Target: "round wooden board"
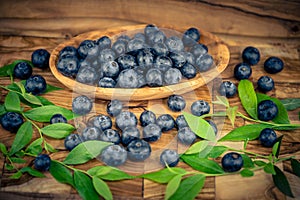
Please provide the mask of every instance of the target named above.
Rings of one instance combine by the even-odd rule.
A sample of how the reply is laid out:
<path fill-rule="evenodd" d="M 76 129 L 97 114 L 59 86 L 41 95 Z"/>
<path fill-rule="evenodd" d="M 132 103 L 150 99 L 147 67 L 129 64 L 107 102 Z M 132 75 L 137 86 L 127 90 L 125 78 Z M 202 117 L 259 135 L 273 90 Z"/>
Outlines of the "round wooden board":
<path fill-rule="evenodd" d="M 88 39 L 95 40 L 105 35 L 113 39 L 122 34 L 132 35 L 138 32 L 142 32 L 146 25 L 142 24 L 143 25 L 137 25 L 112 28 L 102 31 L 94 31 L 81 34 L 69 40 L 58 45 L 52 52 L 50 58 L 50 68 L 54 76 L 67 87 L 77 93 L 89 95 L 94 91 L 96 99 L 97 98 L 108 100 L 114 99 L 139 101 L 140 100 L 147 100 L 164 98 L 169 96 L 172 94 L 183 94 L 191 91 L 207 83 L 216 77 L 225 70 L 229 62 L 230 54 L 228 47 L 217 36 L 199 29 L 202 35 L 200 42 L 208 46 L 209 52 L 213 57 L 215 67 L 206 72 L 198 73 L 194 79 L 184 80 L 177 84 L 161 87 L 147 87 L 134 89 L 114 88 L 104 88 L 92 86 L 80 83 L 73 79 L 63 75 L 57 70 L 56 65 L 59 53 L 65 46 L 72 46 L 76 47 L 84 40 Z M 167 31 L 172 30 L 182 33 L 187 29 L 187 27 L 179 28 L 165 26 L 160 28 Z"/>

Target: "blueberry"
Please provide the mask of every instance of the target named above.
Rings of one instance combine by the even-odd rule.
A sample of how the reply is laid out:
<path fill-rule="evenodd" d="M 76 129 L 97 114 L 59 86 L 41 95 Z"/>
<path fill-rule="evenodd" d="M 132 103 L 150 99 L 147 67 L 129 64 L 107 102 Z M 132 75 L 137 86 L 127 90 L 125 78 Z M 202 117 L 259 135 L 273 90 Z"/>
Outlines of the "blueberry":
<path fill-rule="evenodd" d="M 99 47 L 100 51 L 101 50 L 108 48 L 111 48 L 111 39 L 107 36 L 103 36 L 99 38 L 96 42 L 96 43 Z"/>
<path fill-rule="evenodd" d="M 58 62 L 56 66 L 59 72 L 66 76 L 71 77 L 76 77 L 77 74 L 80 68 L 79 62 L 77 57 L 73 56 L 69 56 L 71 57 L 66 57 L 58 60 Z"/>
<path fill-rule="evenodd" d="M 108 77 L 104 77 L 100 79 L 98 83 L 99 87 L 108 88 L 114 88 L 116 85 L 116 81 L 112 78 Z"/>
<path fill-rule="evenodd" d="M 184 52 L 184 56 L 186 60 L 186 62 L 192 65 L 195 65 L 195 56 L 190 52 Z"/>
<path fill-rule="evenodd" d="M 179 142 L 185 145 L 190 145 L 196 140 L 196 136 L 194 132 L 188 127 L 183 127 L 179 129 L 177 134 L 177 138 Z"/>
<path fill-rule="evenodd" d="M 159 30 L 157 26 L 156 28 L 156 26 L 152 24 L 148 24 L 148 26 L 147 24 L 144 30 L 144 33 L 146 37 L 150 34 L 150 33 L 155 32 Z"/>
<path fill-rule="evenodd" d="M 146 79 L 144 73 L 141 73 L 137 72 L 138 76 L 138 86 L 136 87 L 140 88 L 143 87 L 147 85 Z"/>
<path fill-rule="evenodd" d="M 123 105 L 122 102 L 116 99 L 112 100 L 107 104 L 106 110 L 107 112 L 110 116 L 116 116 L 121 113 L 122 109 L 123 109 Z"/>
<path fill-rule="evenodd" d="M 138 80 L 138 76 L 137 72 L 133 69 L 127 69 L 122 71 L 121 71 L 118 78 L 118 82 L 117 83 L 119 87 L 124 88 L 137 88 L 139 84 Z"/>
<path fill-rule="evenodd" d="M 184 50 L 184 46 L 182 40 L 176 36 L 172 36 L 168 38 L 167 38 L 165 42 L 170 52 L 180 52 Z"/>
<path fill-rule="evenodd" d="M 111 49 L 115 52 L 116 55 L 121 55 L 126 53 L 127 49 L 127 42 L 126 42 L 123 40 L 116 40 L 118 41 L 114 42 Z"/>
<path fill-rule="evenodd" d="M 101 50 L 99 54 L 98 59 L 100 63 L 103 63 L 115 60 L 116 56 L 115 52 L 111 49 L 105 49 Z"/>
<path fill-rule="evenodd" d="M 99 53 L 99 48 L 95 41 L 91 40 L 83 40 L 79 45 L 77 49 L 78 55 L 82 58 L 87 58 L 89 59 L 97 57 Z"/>
<path fill-rule="evenodd" d="M 237 80 L 247 79 L 251 76 L 252 72 L 252 69 L 250 65 L 246 63 L 240 63 L 236 65 L 234 69 L 234 75 Z"/>
<path fill-rule="evenodd" d="M 188 79 L 194 78 L 195 77 L 197 73 L 197 69 L 191 64 L 187 62 L 181 69 L 180 67 L 180 70 L 182 74 L 182 76 Z"/>
<path fill-rule="evenodd" d="M 37 156 L 34 161 L 34 168 L 39 171 L 48 171 L 50 169 L 51 159 L 49 156 L 50 155 L 45 154 L 41 154 Z"/>
<path fill-rule="evenodd" d="M 136 51 L 142 49 L 146 47 L 145 41 L 141 40 L 137 38 L 134 38 L 130 40 L 127 45 L 127 52 Z"/>
<path fill-rule="evenodd" d="M 162 71 L 165 71 L 172 67 L 173 64 L 171 59 L 169 57 L 165 56 L 157 56 L 154 61 L 153 67 L 158 69 Z"/>
<path fill-rule="evenodd" d="M 237 92 L 237 88 L 235 84 L 233 82 L 229 81 L 226 81 L 222 82 L 222 83 L 219 88 L 219 93 L 223 96 L 229 97 L 233 97 Z"/>
<path fill-rule="evenodd" d="M 264 70 L 269 73 L 272 74 L 278 73 L 278 72 L 282 71 L 284 67 L 284 63 L 283 62 L 280 58 L 276 57 L 269 57 L 264 63 Z"/>
<path fill-rule="evenodd" d="M 242 53 L 242 57 L 243 61 L 249 64 L 250 65 L 256 65 L 260 60 L 260 53 L 258 49 L 254 47 L 250 46 L 249 46 L 245 48 Z"/>
<path fill-rule="evenodd" d="M 26 62 L 20 62 L 16 64 L 13 70 L 13 73 L 14 77 L 24 80 L 24 79 L 28 79 L 32 74 L 32 67 Z"/>
<path fill-rule="evenodd" d="M 193 115 L 197 116 L 201 116 L 205 114 L 208 114 L 210 111 L 210 106 L 207 101 L 202 100 L 198 100 L 194 102 L 193 102 L 191 106 L 191 111 Z"/>
<path fill-rule="evenodd" d="M 154 61 L 154 55 L 152 51 L 153 50 L 146 48 L 148 49 L 142 49 L 138 51 L 136 58 L 138 66 L 143 69 L 147 69 L 147 68 L 151 67 Z"/>
<path fill-rule="evenodd" d="M 181 111 L 185 108 L 186 104 L 186 102 L 184 98 L 182 97 L 184 96 L 178 95 L 172 95 L 168 97 L 167 104 L 170 109 L 175 112 L 177 112 Z"/>
<path fill-rule="evenodd" d="M 100 133 L 100 138 L 98 138 L 102 141 L 109 142 L 116 144 L 119 144 L 121 142 L 121 138 L 119 132 L 116 130 L 110 129 L 106 129 L 101 135 Z"/>
<path fill-rule="evenodd" d="M 186 62 L 187 62 L 184 54 L 182 53 L 177 53 L 171 52 L 170 51 L 169 56 L 171 59 L 173 63 L 173 67 L 177 68 L 181 69 L 180 68 L 184 66 Z"/>
<path fill-rule="evenodd" d="M 166 132 L 174 128 L 175 125 L 175 121 L 171 115 L 167 114 L 162 114 L 164 115 L 159 116 L 156 121 L 156 124 L 161 127 L 162 132 Z"/>
<path fill-rule="evenodd" d="M 240 170 L 243 166 L 243 160 L 241 155 L 235 152 L 231 152 L 224 155 L 221 161 L 222 167 L 226 172 L 235 172 Z"/>
<path fill-rule="evenodd" d="M 33 75 L 27 79 L 25 83 L 25 89 L 27 93 L 32 93 L 34 95 L 40 94 L 46 91 L 47 86 L 46 81 L 41 75 Z"/>
<path fill-rule="evenodd" d="M 174 150 L 168 149 L 166 149 L 161 153 L 160 158 L 160 163 L 164 166 L 174 167 L 178 164 L 179 160 L 179 154 Z"/>
<path fill-rule="evenodd" d="M 202 72 L 208 71 L 213 65 L 214 61 L 212 56 L 209 54 L 205 54 L 197 58 L 195 64 L 198 68 L 199 71 Z"/>
<path fill-rule="evenodd" d="M 267 92 L 272 90 L 274 87 L 274 82 L 272 78 L 268 76 L 262 76 L 258 79 L 257 83 L 258 89 L 263 92 Z"/>
<path fill-rule="evenodd" d="M 130 37 L 127 35 L 120 35 L 117 39 L 117 40 L 121 40 L 125 42 L 126 42 L 126 44 L 130 41 Z"/>
<path fill-rule="evenodd" d="M 100 160 L 106 164 L 107 165 L 112 166 L 114 167 L 119 166 L 125 163 L 127 159 L 127 152 L 122 146 L 118 145 L 111 145 L 103 149 L 100 155 Z"/>
<path fill-rule="evenodd" d="M 100 138 L 100 134 L 102 133 L 100 129 L 94 126 L 90 127 L 87 127 L 83 130 L 82 135 L 82 137 L 83 141 L 94 140 L 99 140 Z"/>
<path fill-rule="evenodd" d="M 74 98 L 72 102 L 72 110 L 75 114 L 82 115 L 88 114 L 92 109 L 93 104 L 91 100 L 87 96 L 83 95 L 82 95 Z"/>
<path fill-rule="evenodd" d="M 94 85 L 98 79 L 99 79 L 98 74 L 95 68 L 91 67 L 83 67 L 82 69 L 81 67 L 76 76 L 76 81 L 78 81 L 78 82 L 90 85 Z"/>
<path fill-rule="evenodd" d="M 216 133 L 217 135 L 218 129 L 215 123 L 211 120 L 206 120 L 210 125 L 214 131 L 215 135 Z"/>
<path fill-rule="evenodd" d="M 147 43 L 151 46 L 152 46 L 156 43 L 164 43 L 166 39 L 166 35 L 161 31 L 160 30 L 158 31 L 154 31 L 148 34 L 147 37 Z"/>
<path fill-rule="evenodd" d="M 102 71 L 104 76 L 106 77 L 110 77 L 112 78 L 117 77 L 120 71 L 118 63 L 114 61 L 109 61 L 107 62 L 102 64 L 101 67 L 101 71 Z"/>
<path fill-rule="evenodd" d="M 132 161 L 143 161 L 147 159 L 150 155 L 151 153 L 151 148 L 148 142 L 145 141 L 140 139 L 135 139 L 128 144 L 127 148 L 128 154 L 128 158 Z"/>
<path fill-rule="evenodd" d="M 261 131 L 259 136 L 259 140 L 264 147 L 271 147 L 275 144 L 277 140 L 277 136 L 274 130 L 269 128 L 266 128 Z"/>
<path fill-rule="evenodd" d="M 138 39 L 144 42 L 146 42 L 146 38 L 144 33 L 136 33 L 133 38 Z"/>
<path fill-rule="evenodd" d="M 186 46 L 190 46 L 194 45 L 194 44 L 199 42 L 201 34 L 200 33 L 198 29 L 193 27 L 192 27 L 188 29 L 184 32 L 184 34 L 182 38 L 183 44 Z"/>
<path fill-rule="evenodd" d="M 166 85 L 169 85 L 176 84 L 180 82 L 182 78 L 182 75 L 179 69 L 175 68 L 171 68 L 167 70 L 164 74 L 164 83 L 165 81 Z"/>
<path fill-rule="evenodd" d="M 186 120 L 185 119 L 184 115 L 181 115 L 177 116 L 177 117 L 175 121 L 175 124 L 178 130 L 184 127 L 188 127 L 188 124 Z"/>
<path fill-rule="evenodd" d="M 50 119 L 50 124 L 59 123 L 67 123 L 67 119 L 61 114 L 54 114 Z"/>
<path fill-rule="evenodd" d="M 71 46 L 65 46 L 61 51 L 60 49 L 59 55 L 59 59 L 62 59 L 70 57 L 78 57 L 77 49 L 75 47 Z"/>
<path fill-rule="evenodd" d="M 163 85 L 163 82 L 162 73 L 159 69 L 153 68 L 149 70 L 148 70 L 145 77 L 146 81 L 147 84 L 151 87 L 158 87 Z"/>
<path fill-rule="evenodd" d="M 148 142 L 153 142 L 159 140 L 162 134 L 160 126 L 159 126 L 156 124 L 148 124 L 148 125 L 144 127 L 143 132 L 143 139 Z"/>
<path fill-rule="evenodd" d="M 122 130 L 126 128 L 127 127 L 135 126 L 134 127 L 137 125 L 137 119 L 134 113 L 133 113 L 129 111 L 122 111 L 116 118 L 115 122 L 117 127 L 121 129 Z"/>
<path fill-rule="evenodd" d="M 192 47 L 190 50 L 190 51 L 195 57 L 196 58 L 200 57 L 208 53 L 208 47 L 206 45 L 199 43 L 201 44 L 196 44 L 193 46 Z"/>
<path fill-rule="evenodd" d="M 130 127 L 126 127 L 122 132 L 121 138 L 122 144 L 126 146 L 132 141 L 136 139 L 139 139 L 140 137 L 140 132 L 137 127 L 131 126 Z"/>
<path fill-rule="evenodd" d="M 106 115 L 100 114 L 96 116 L 93 121 L 93 125 L 103 131 L 107 129 L 113 128 L 112 127 L 112 121 L 110 117 Z"/>
<path fill-rule="evenodd" d="M 169 52 L 168 47 L 164 44 L 166 43 L 155 43 L 153 46 L 154 51 L 155 55 L 160 56 L 167 56 Z"/>
<path fill-rule="evenodd" d="M 19 128 L 23 123 L 24 121 L 21 115 L 17 113 L 13 112 L 6 112 L 6 113 L 2 115 L 0 119 L 1 124 L 4 129 L 13 133 L 17 132 Z"/>
<path fill-rule="evenodd" d="M 131 69 L 138 65 L 137 64 L 134 56 L 128 54 L 124 54 L 120 56 L 116 59 L 116 62 L 119 64 L 120 70 Z"/>
<path fill-rule="evenodd" d="M 268 121 L 273 119 L 277 116 L 278 112 L 278 108 L 276 104 L 273 101 L 269 100 L 264 100 L 260 102 L 259 103 L 257 109 L 258 118 L 263 121 Z"/>
<path fill-rule="evenodd" d="M 144 127 L 148 125 L 148 124 L 155 123 L 156 123 L 156 116 L 152 111 L 146 110 L 142 112 L 139 118 L 141 125 L 142 126 Z"/>
<path fill-rule="evenodd" d="M 43 49 L 38 49 L 34 51 L 31 56 L 31 61 L 34 66 L 38 68 L 45 69 L 45 68 L 49 68 L 49 64 L 50 54 L 47 50 Z"/>
<path fill-rule="evenodd" d="M 82 140 L 82 139 L 80 135 L 79 134 L 75 134 L 73 133 L 69 135 L 65 138 L 64 143 L 65 148 L 69 151 L 70 151 L 74 148 L 83 141 Z"/>

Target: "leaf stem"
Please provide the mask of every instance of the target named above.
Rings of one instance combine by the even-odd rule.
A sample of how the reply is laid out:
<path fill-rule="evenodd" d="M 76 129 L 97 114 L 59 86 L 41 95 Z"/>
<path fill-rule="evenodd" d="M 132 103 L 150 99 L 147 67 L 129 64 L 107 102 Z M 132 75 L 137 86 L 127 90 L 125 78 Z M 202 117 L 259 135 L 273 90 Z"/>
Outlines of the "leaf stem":
<path fill-rule="evenodd" d="M 233 151 L 239 152 L 255 156 L 256 157 L 265 158 L 263 159 L 267 159 L 270 157 L 262 155 L 255 153 L 244 150 L 237 149 L 233 148 L 227 146 L 228 150 Z"/>

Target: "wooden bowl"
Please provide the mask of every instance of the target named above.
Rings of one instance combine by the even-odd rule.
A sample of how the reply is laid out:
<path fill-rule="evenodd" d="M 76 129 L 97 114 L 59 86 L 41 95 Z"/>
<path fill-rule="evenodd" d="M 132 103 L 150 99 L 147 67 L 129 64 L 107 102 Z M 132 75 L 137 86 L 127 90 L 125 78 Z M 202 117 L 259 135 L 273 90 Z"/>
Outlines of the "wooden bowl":
<path fill-rule="evenodd" d="M 114 99 L 125 100 L 131 100 L 135 101 L 165 98 L 173 94 L 183 94 L 191 91 L 207 83 L 219 75 L 227 66 L 229 62 L 230 54 L 228 47 L 217 36 L 199 29 L 202 35 L 200 42 L 208 46 L 209 52 L 213 57 L 215 67 L 206 72 L 201 73 L 197 73 L 196 77 L 191 79 L 183 79 L 180 83 L 161 87 L 147 87 L 134 89 L 116 88 L 104 88 L 92 86 L 80 83 L 73 79 L 63 75 L 57 70 L 56 65 L 59 53 L 64 47 L 69 45 L 76 47 L 84 40 L 87 39 L 95 40 L 105 35 L 109 37 L 113 40 L 118 36 L 124 34 L 131 36 L 138 32 L 143 32 L 143 30 L 146 25 L 141 25 L 118 27 L 100 31 L 94 31 L 81 34 L 73 38 L 58 45 L 52 52 L 50 58 L 50 68 L 54 76 L 67 87 L 77 93 L 88 95 L 95 95 L 93 97 L 108 100 Z M 174 30 L 181 34 L 189 27 L 177 28 L 165 26 L 159 26 L 165 33 L 168 37 L 167 31 Z"/>

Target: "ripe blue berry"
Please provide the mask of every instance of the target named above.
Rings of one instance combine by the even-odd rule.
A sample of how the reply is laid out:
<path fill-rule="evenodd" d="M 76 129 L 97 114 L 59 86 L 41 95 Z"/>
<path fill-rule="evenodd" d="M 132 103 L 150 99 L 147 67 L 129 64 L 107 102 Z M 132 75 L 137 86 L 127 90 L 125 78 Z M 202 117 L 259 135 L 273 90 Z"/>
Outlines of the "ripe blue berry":
<path fill-rule="evenodd" d="M 176 84 L 180 82 L 182 78 L 182 75 L 179 69 L 175 68 L 171 68 L 167 70 L 164 74 L 164 83 L 165 81 L 166 85 L 169 85 Z"/>
<path fill-rule="evenodd" d="M 195 44 L 190 50 L 190 51 L 195 57 L 196 58 L 200 57 L 208 53 L 208 49 L 206 45 L 202 44 Z"/>
<path fill-rule="evenodd" d="M 178 164 L 179 160 L 179 154 L 174 150 L 168 149 L 166 149 L 161 153 L 160 158 L 160 163 L 164 166 L 174 167 Z"/>
<path fill-rule="evenodd" d="M 184 55 L 187 62 L 188 63 L 194 66 L 195 64 L 195 56 L 190 52 L 184 52 Z"/>
<path fill-rule="evenodd" d="M 231 97 L 233 97 L 237 92 L 237 88 L 235 84 L 233 82 L 229 81 L 225 81 L 220 85 L 219 92 L 222 96 Z"/>
<path fill-rule="evenodd" d="M 34 168 L 40 171 L 48 171 L 50 167 L 51 161 L 51 157 L 50 159 L 49 155 L 45 154 L 41 154 L 37 156 L 34 161 Z"/>
<path fill-rule="evenodd" d="M 131 69 L 138 65 L 137 64 L 134 56 L 128 54 L 124 54 L 120 56 L 119 56 L 116 60 L 119 65 L 120 69 L 120 70 Z"/>
<path fill-rule="evenodd" d="M 151 46 L 152 46 L 157 43 L 164 43 L 166 39 L 166 36 L 162 31 L 158 30 L 159 31 L 154 31 L 148 34 L 147 37 L 147 43 Z"/>
<path fill-rule="evenodd" d="M 120 69 L 118 63 L 114 61 L 108 61 L 110 62 L 106 62 L 102 64 L 100 70 L 104 73 L 102 74 L 106 77 L 110 77 L 113 78 L 117 77 L 120 71 Z"/>
<path fill-rule="evenodd" d="M 13 70 L 13 73 L 14 77 L 24 80 L 24 79 L 28 79 L 32 74 L 32 67 L 26 62 L 20 62 L 16 64 Z"/>
<path fill-rule="evenodd" d="M 137 124 L 137 119 L 134 113 L 133 113 L 129 111 L 122 111 L 116 118 L 115 122 L 117 127 L 121 129 L 122 130 L 123 130 L 127 127 L 129 127 L 134 126 L 134 128 Z"/>
<path fill-rule="evenodd" d="M 165 43 L 167 46 L 170 52 L 180 52 L 184 50 L 184 46 L 182 40 L 176 36 L 172 36 L 168 38 L 167 38 L 165 42 Z"/>
<path fill-rule="evenodd" d="M 84 95 L 82 95 L 74 98 L 72 102 L 72 111 L 76 114 L 81 115 L 85 115 L 89 113 L 92 109 L 93 103 L 92 105 L 92 101 L 89 99 L 90 98 Z"/>
<path fill-rule="evenodd" d="M 173 64 L 171 59 L 169 57 L 165 56 L 157 56 L 154 61 L 153 66 L 154 67 L 162 71 L 165 71 L 172 67 Z"/>
<path fill-rule="evenodd" d="M 24 121 L 20 114 L 13 112 L 7 112 L 1 116 L 0 120 L 1 124 L 4 129 L 13 133 L 17 132 L 19 128 L 23 123 Z"/>
<path fill-rule="evenodd" d="M 191 106 L 191 111 L 193 115 L 198 116 L 205 115 L 203 114 L 208 114 L 210 111 L 210 107 L 208 103 L 209 102 L 207 102 L 203 100 L 199 100 L 194 102 L 193 102 Z"/>
<path fill-rule="evenodd" d="M 221 163 L 224 170 L 224 171 L 229 172 L 235 172 L 240 170 L 243 166 L 243 160 L 241 155 L 235 152 L 231 152 L 226 154 L 225 154 L 222 159 Z"/>
<path fill-rule="evenodd" d="M 121 138 L 122 144 L 126 146 L 132 141 L 136 139 L 139 139 L 140 137 L 140 132 L 138 128 L 136 127 L 132 127 L 133 126 L 129 127 L 126 127 L 122 132 Z"/>
<path fill-rule="evenodd" d="M 135 139 L 128 144 L 127 148 L 128 154 L 128 158 L 132 161 L 143 161 L 149 157 L 151 153 L 151 148 L 148 142 L 145 141 L 140 139 Z"/>
<path fill-rule="evenodd" d="M 107 36 L 103 36 L 99 38 L 96 42 L 96 43 L 99 47 L 100 50 L 102 50 L 106 48 L 110 48 L 111 46 L 111 41 L 109 37 Z"/>
<path fill-rule="evenodd" d="M 269 73 L 272 74 L 278 73 L 278 72 L 282 71 L 284 67 L 284 63 L 283 62 L 280 58 L 276 57 L 269 57 L 264 63 L 264 70 Z"/>
<path fill-rule="evenodd" d="M 76 78 L 76 82 L 77 80 L 78 82 L 90 85 L 94 85 L 98 79 L 99 79 L 98 74 L 95 68 L 91 67 L 81 67 L 77 74 Z"/>
<path fill-rule="evenodd" d="M 184 32 L 184 34 L 182 38 L 183 44 L 186 46 L 191 46 L 197 43 L 200 39 L 200 35 L 201 35 L 198 29 L 193 27 L 192 27 L 188 29 Z"/>
<path fill-rule="evenodd" d="M 163 82 L 162 73 L 159 69 L 155 68 L 151 68 L 151 69 L 147 71 L 145 78 L 146 79 L 146 83 L 151 87 L 158 87 L 163 85 Z"/>
<path fill-rule="evenodd" d="M 154 59 L 154 57 L 153 50 L 149 49 L 150 48 L 147 48 L 139 50 L 136 56 L 137 63 L 140 68 L 145 69 L 149 68 L 153 65 Z"/>
<path fill-rule="evenodd" d="M 180 70 L 182 74 L 182 76 L 188 79 L 194 78 L 195 77 L 197 73 L 197 69 L 194 67 L 195 66 L 187 62 L 181 69 L 180 67 Z"/>
<path fill-rule="evenodd" d="M 119 132 L 116 130 L 111 129 L 107 129 L 102 133 L 101 132 L 99 139 L 102 141 L 115 143 L 113 144 L 119 144 L 121 142 L 121 138 Z"/>
<path fill-rule="evenodd" d="M 185 99 L 184 100 L 183 96 L 179 95 L 172 95 L 168 97 L 167 104 L 170 109 L 175 112 L 177 112 L 181 111 L 185 108 L 186 104 Z"/>
<path fill-rule="evenodd" d="M 195 64 L 200 72 L 204 72 L 209 70 L 213 65 L 214 61 L 212 56 L 207 53 L 208 54 L 205 54 L 201 56 L 196 59 L 196 63 Z"/>
<path fill-rule="evenodd" d="M 73 56 L 68 56 L 70 57 L 67 57 L 60 59 L 59 60 L 56 66 L 57 66 L 58 71 L 64 75 L 70 77 L 76 77 L 77 74 L 80 68 L 80 64 L 77 57 Z"/>
<path fill-rule="evenodd" d="M 127 42 L 123 40 L 118 40 L 114 42 L 111 49 L 115 52 L 116 56 L 119 55 L 125 54 L 127 50 Z"/>
<path fill-rule="evenodd" d="M 268 121 L 273 119 L 277 116 L 278 112 L 278 108 L 276 104 L 273 101 L 269 100 L 264 100 L 259 103 L 257 109 L 258 118 L 263 121 Z"/>
<path fill-rule="evenodd" d="M 142 49 L 146 47 L 147 45 L 146 46 L 145 41 L 142 40 L 137 38 L 134 38 L 130 40 L 129 41 L 127 45 L 127 52 L 137 52 Z"/>
<path fill-rule="evenodd" d="M 161 128 L 156 124 L 148 124 L 148 125 L 144 127 L 143 132 L 143 139 L 148 142 L 153 142 L 159 140 L 161 136 L 162 132 L 161 133 Z"/>
<path fill-rule="evenodd" d="M 187 61 L 184 54 L 180 52 L 169 52 L 169 56 L 171 59 L 173 63 L 173 67 L 176 68 L 180 69 L 181 68 L 184 66 Z"/>
<path fill-rule="evenodd" d="M 144 127 L 148 125 L 149 124 L 156 123 L 156 116 L 152 111 L 146 110 L 142 112 L 139 118 L 141 125 L 142 126 Z"/>
<path fill-rule="evenodd" d="M 177 138 L 179 142 L 185 145 L 190 145 L 196 140 L 196 136 L 194 132 L 188 127 L 184 127 L 179 129 L 177 134 Z"/>
<path fill-rule="evenodd" d="M 144 42 L 146 41 L 146 38 L 144 33 L 136 33 L 133 38 L 138 39 Z"/>
<path fill-rule="evenodd" d="M 252 69 L 250 65 L 246 63 L 240 63 L 236 65 L 234 69 L 234 75 L 237 80 L 247 79 L 251 76 L 252 72 Z"/>
<path fill-rule="evenodd" d="M 115 60 L 116 56 L 115 52 L 111 49 L 105 49 L 101 50 L 99 54 L 98 59 L 100 63 L 103 63 Z"/>
<path fill-rule="evenodd" d="M 107 104 L 106 110 L 107 112 L 110 116 L 116 116 L 121 113 L 122 109 L 123 109 L 123 105 L 122 102 L 116 99 L 112 100 Z"/>
<path fill-rule="evenodd" d="M 161 127 L 162 132 L 166 132 L 174 128 L 175 125 L 175 121 L 171 115 L 167 114 L 162 114 L 164 115 L 159 116 L 156 121 L 156 124 Z"/>
<path fill-rule="evenodd" d="M 54 114 L 50 119 L 50 124 L 59 123 L 67 123 L 67 119 L 61 114 Z"/>
<path fill-rule="evenodd" d="M 31 56 L 31 61 L 34 66 L 41 69 L 49 68 L 49 62 L 50 54 L 47 50 L 43 49 L 38 49 L 34 51 Z"/>
<path fill-rule="evenodd" d="M 277 136 L 274 130 L 269 128 L 266 128 L 262 130 L 259 136 L 259 140 L 263 146 L 268 147 L 272 147 L 275 143 L 277 140 Z"/>
<path fill-rule="evenodd" d="M 75 134 L 73 133 L 69 135 L 65 138 L 64 143 L 65 148 L 70 151 L 74 148 L 83 141 L 82 140 L 82 139 L 80 135 L 79 134 Z"/>
<path fill-rule="evenodd" d="M 99 49 L 97 43 L 96 45 L 95 41 L 89 40 L 85 40 L 83 41 L 79 44 L 79 45 L 77 49 L 78 54 L 81 58 L 94 57 L 98 56 Z"/>
<path fill-rule="evenodd" d="M 122 146 L 118 145 L 111 145 L 103 149 L 100 155 L 100 160 L 106 164 L 107 165 L 112 166 L 114 167 L 119 166 L 125 163 L 127 159 L 127 152 Z"/>
<path fill-rule="evenodd" d="M 98 83 L 99 87 L 108 88 L 114 88 L 116 85 L 116 81 L 112 78 L 108 77 L 104 77 L 100 79 Z"/>
<path fill-rule="evenodd" d="M 267 92 L 272 90 L 274 87 L 274 82 L 272 78 L 268 76 L 262 76 L 258 79 L 257 83 L 258 89 L 263 92 Z"/>
<path fill-rule="evenodd" d="M 178 130 L 184 127 L 188 127 L 188 123 L 186 121 L 184 117 L 184 115 L 180 115 L 176 118 L 175 123 L 175 124 Z"/>
<path fill-rule="evenodd" d="M 100 129 L 94 126 L 90 127 L 86 127 L 83 131 L 81 135 L 83 140 L 83 141 L 94 140 L 99 140 L 100 138 L 100 134 L 102 133 Z"/>
<path fill-rule="evenodd" d="M 242 53 L 242 57 L 243 61 L 249 64 L 250 65 L 256 65 L 260 60 L 260 53 L 258 49 L 254 47 L 250 46 L 249 46 L 245 48 Z"/>
<path fill-rule="evenodd" d="M 156 28 L 156 26 L 152 24 L 148 24 L 148 26 L 147 24 L 144 30 L 144 33 L 146 37 L 150 34 L 150 33 L 155 32 L 159 30 L 157 26 Z"/>
<path fill-rule="evenodd" d="M 78 57 L 77 50 L 75 47 L 71 46 L 65 46 L 59 53 L 59 59 L 62 59 L 70 57 Z"/>
<path fill-rule="evenodd" d="M 107 129 L 110 129 L 112 126 L 112 121 L 110 117 L 106 115 L 101 114 L 97 116 L 96 116 L 93 121 L 93 125 L 103 131 Z"/>
<path fill-rule="evenodd" d="M 137 72 L 133 69 L 127 69 L 122 71 L 121 71 L 118 78 L 118 82 L 117 83 L 119 87 L 124 88 L 137 88 L 139 83 L 138 80 L 138 76 Z"/>
<path fill-rule="evenodd" d="M 167 56 L 169 52 L 168 47 L 164 44 L 166 43 L 155 43 L 153 46 L 154 51 L 155 55 L 160 56 Z"/>
<path fill-rule="evenodd" d="M 32 93 L 34 95 L 40 94 L 46 91 L 47 86 L 46 81 L 41 75 L 33 75 L 28 78 L 25 83 L 25 89 L 27 93 Z"/>

